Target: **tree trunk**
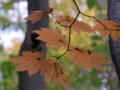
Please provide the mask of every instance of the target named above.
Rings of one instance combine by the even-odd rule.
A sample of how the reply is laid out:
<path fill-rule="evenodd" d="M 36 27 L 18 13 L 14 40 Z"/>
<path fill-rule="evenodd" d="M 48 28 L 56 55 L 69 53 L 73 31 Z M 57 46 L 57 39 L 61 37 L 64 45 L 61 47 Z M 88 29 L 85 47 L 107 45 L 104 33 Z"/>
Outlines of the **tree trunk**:
<path fill-rule="evenodd" d="M 109 39 L 109 41 L 110 49 L 113 63 L 114 63 L 115 68 L 118 76 L 120 82 L 120 37 L 119 40 L 116 41 L 112 40 L 111 36 Z M 120 24 L 120 0 L 108 0 L 108 19 L 112 20 Z"/>
<path fill-rule="evenodd" d="M 36 40 L 34 39 L 38 36 L 35 34 L 33 34 L 33 30 L 40 29 L 42 27 L 47 27 L 49 26 L 48 17 L 44 19 L 43 19 L 39 22 L 37 22 L 37 23 L 33 25 L 31 22 L 27 22 L 27 30 L 25 39 L 21 47 L 20 54 L 20 56 L 22 52 L 25 51 L 30 51 L 34 52 L 38 51 L 42 51 L 46 52 L 46 48 L 45 43 Z M 30 77 L 29 76 L 27 71 L 23 72 L 20 72 L 19 75 L 19 90 L 46 90 L 46 86 L 43 75 L 40 75 L 40 72 L 39 72 L 36 74 Z M 48 0 L 27 0 L 28 4 L 28 13 L 29 15 L 31 11 L 39 10 L 43 10 L 47 9 L 48 5 Z"/>

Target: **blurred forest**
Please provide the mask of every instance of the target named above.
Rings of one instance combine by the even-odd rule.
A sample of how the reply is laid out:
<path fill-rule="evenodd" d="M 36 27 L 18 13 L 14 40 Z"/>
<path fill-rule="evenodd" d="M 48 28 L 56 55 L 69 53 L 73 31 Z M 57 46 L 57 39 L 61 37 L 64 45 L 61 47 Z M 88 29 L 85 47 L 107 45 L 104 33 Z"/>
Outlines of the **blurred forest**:
<path fill-rule="evenodd" d="M 25 36 L 26 26 L 26 22 L 24 19 L 27 15 L 27 4 L 26 0 L 0 0 L 0 90 L 18 90 L 18 76 L 16 71 L 15 70 L 15 65 L 10 62 L 11 58 L 12 58 L 18 55 L 21 44 L 23 41 Z M 71 88 L 65 89 L 57 83 L 53 85 L 49 85 L 49 82 L 47 82 L 47 90 L 116 90 L 119 88 L 118 83 L 118 79 L 116 75 L 116 73 L 114 69 L 114 65 L 112 64 L 106 67 L 105 68 L 104 66 L 102 71 L 98 71 L 94 69 L 93 69 L 89 71 L 84 70 L 80 65 L 76 65 L 72 62 L 70 57 L 65 56 L 61 59 L 64 63 L 65 70 L 67 70 L 66 74 L 70 77 L 71 82 L 72 86 Z M 81 47 L 86 47 L 92 50 L 101 52 L 106 54 L 109 59 L 111 59 L 110 56 L 108 41 L 108 37 L 99 37 L 99 33 L 96 35 L 92 36 L 88 34 L 81 32 L 79 36 L 80 37 L 76 37 L 76 32 L 73 32 L 72 37 L 72 41 L 73 45 L 77 45 L 79 43 Z M 107 17 L 107 0 L 76 0 L 78 4 L 81 11 L 87 14 L 95 16 L 100 19 L 106 19 Z M 74 5 L 71 0 L 60 0 L 49 0 L 50 6 L 54 8 L 54 13 L 56 16 L 59 15 L 70 15 L 74 17 L 76 16 L 77 11 Z M 94 24 L 94 20 L 90 18 L 80 15 L 78 19 L 87 23 L 91 25 L 92 27 Z M 48 51 L 48 55 L 57 55 L 61 54 L 65 49 L 64 48 L 57 51 L 57 54 L 55 48 L 49 48 Z M 53 20 L 51 16 L 50 17 L 50 27 L 55 28 L 56 26 L 62 29 L 64 28 L 51 21 Z M 64 33 L 64 29 L 62 32 Z"/>

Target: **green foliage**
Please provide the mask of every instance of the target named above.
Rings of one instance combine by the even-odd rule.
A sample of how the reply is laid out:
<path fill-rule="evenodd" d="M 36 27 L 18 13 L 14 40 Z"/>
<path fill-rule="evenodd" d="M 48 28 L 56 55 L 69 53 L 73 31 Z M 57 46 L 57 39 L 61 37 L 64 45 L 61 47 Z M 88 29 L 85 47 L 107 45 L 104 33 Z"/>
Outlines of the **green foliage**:
<path fill-rule="evenodd" d="M 3 30 L 9 27 L 10 27 L 10 26 L 12 23 L 10 20 L 5 17 L 0 16 L 0 28 Z"/>
<path fill-rule="evenodd" d="M 6 1 L 2 0 L 4 1 L 0 1 L 1 2 L 0 5 L 0 29 L 3 30 L 13 27 L 11 28 L 16 29 L 22 29 L 23 31 L 23 27 L 27 26 L 21 21 L 21 20 L 20 16 L 19 15 L 20 15 L 19 8 L 18 10 L 19 6 L 16 8 L 15 4 L 20 3 L 18 1 L 14 0 L 4 0 Z M 15 11 L 16 12 L 12 14 L 15 16 L 14 17 L 9 13 L 13 12 Z M 19 19 L 18 21 L 13 21 L 13 17 L 14 19 L 18 19 L 19 16 Z M 18 16 L 16 15 L 13 14 L 15 14 L 18 13 Z"/>
<path fill-rule="evenodd" d="M 97 7 L 99 9 L 106 9 L 107 7 L 107 0 L 87 0 L 87 4 L 90 10 L 91 9 L 94 7 Z"/>
<path fill-rule="evenodd" d="M 97 6 L 98 9 L 99 7 L 99 3 L 98 5 L 97 0 L 87 0 L 87 4 L 89 8 L 90 9 L 91 9 L 95 6 Z"/>
<path fill-rule="evenodd" d="M 3 2 L 2 7 L 6 12 L 10 9 L 14 9 L 13 4 L 14 3 L 9 2 L 11 3 L 4 3 Z"/>
<path fill-rule="evenodd" d="M 17 73 L 13 70 L 15 70 L 15 65 L 14 65 L 11 63 L 7 61 L 1 63 L 0 68 L 2 72 L 3 82 L 0 83 L 3 85 L 3 86 L 5 90 L 18 90 L 17 87 L 18 89 L 17 85 L 18 87 L 17 77 Z"/>

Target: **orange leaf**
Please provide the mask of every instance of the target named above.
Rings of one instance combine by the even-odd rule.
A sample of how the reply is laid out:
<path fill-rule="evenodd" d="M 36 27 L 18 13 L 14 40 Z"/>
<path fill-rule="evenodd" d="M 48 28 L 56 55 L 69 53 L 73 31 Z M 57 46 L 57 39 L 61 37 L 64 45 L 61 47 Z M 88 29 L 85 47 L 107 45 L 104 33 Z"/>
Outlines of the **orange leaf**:
<path fill-rule="evenodd" d="M 56 62 L 52 65 L 51 65 L 49 69 L 49 73 L 45 74 L 46 79 L 50 81 L 52 83 L 59 82 L 63 87 L 67 87 L 70 86 L 69 83 L 68 79 L 64 73 L 62 68 L 61 67 L 61 62 Z"/>
<path fill-rule="evenodd" d="M 24 71 L 28 70 L 28 72 L 30 76 L 34 74 L 39 71 L 39 70 L 44 71 L 42 67 L 47 67 L 50 63 L 51 65 L 51 61 L 47 59 L 44 59 L 43 53 L 41 52 L 37 52 L 33 53 L 29 51 L 26 51 L 21 54 L 24 56 L 20 56 L 12 59 L 11 62 L 16 63 L 14 64 L 18 64 L 18 66 L 16 68 L 17 71 Z"/>
<path fill-rule="evenodd" d="M 65 46 L 67 46 L 65 39 L 65 35 L 64 37 L 61 32 L 57 27 L 56 30 L 54 30 L 47 28 L 43 28 L 40 30 L 33 31 L 36 33 L 39 35 L 41 35 L 36 38 L 39 40 L 43 40 L 41 41 L 47 42 L 47 47 L 51 46 L 55 46 L 55 47 L 59 48 L 63 46 L 67 47 Z"/>
<path fill-rule="evenodd" d="M 106 35 L 109 35 L 109 33 L 113 39 L 113 40 L 117 40 L 120 37 L 120 28 L 119 25 L 111 20 L 100 20 L 100 22 L 97 22 L 97 24 L 92 28 L 93 31 L 97 31 L 101 33 L 101 36 L 106 36 Z M 104 24 L 105 26 L 101 25 Z M 100 22 L 102 22 L 100 23 Z M 101 23 L 103 23 L 101 24 Z M 105 28 L 106 27 L 106 28 Z"/>
<path fill-rule="evenodd" d="M 26 20 L 30 21 L 34 24 L 35 23 L 48 16 L 49 13 L 53 12 L 53 8 L 50 8 L 50 6 L 47 10 L 43 11 L 38 11 L 40 10 L 36 11 L 32 11 L 32 13 L 25 18 Z"/>
<path fill-rule="evenodd" d="M 32 75 L 39 71 L 43 73 L 41 74 L 44 74 L 47 81 L 48 79 L 52 84 L 56 82 L 59 82 L 62 86 L 66 87 L 69 86 L 69 82 L 67 77 L 65 75 L 60 65 L 62 63 L 58 62 L 54 62 L 50 59 L 46 58 L 43 57 L 43 53 L 41 52 L 37 52 L 33 53 L 29 51 L 25 51 L 25 53 L 24 51 L 22 55 L 24 56 L 20 56 L 13 59 L 10 61 L 16 64 L 18 64 L 18 66 L 16 68 L 17 71 L 25 71 L 27 70 L 29 75 L 31 76 Z"/>
<path fill-rule="evenodd" d="M 108 64 L 109 62 L 104 58 L 105 56 L 101 53 L 96 52 L 92 52 L 88 50 L 80 48 L 81 47 L 76 47 L 75 49 L 69 52 L 69 55 L 73 57 L 71 58 L 73 58 L 75 63 L 79 63 L 83 65 L 82 66 L 86 69 L 90 69 L 92 67 L 97 68 L 95 69 L 101 70 L 102 69 L 102 65 L 104 64 Z"/>
<path fill-rule="evenodd" d="M 91 30 L 91 26 L 86 23 L 85 23 L 81 21 L 76 20 L 74 24 L 73 23 L 72 27 L 76 32 L 80 33 L 81 30 L 85 32 L 92 33 L 93 33 L 95 32 Z M 73 22 L 75 18 L 67 16 L 60 16 L 62 15 L 56 17 L 56 22 L 63 26 L 68 27 L 70 27 Z"/>

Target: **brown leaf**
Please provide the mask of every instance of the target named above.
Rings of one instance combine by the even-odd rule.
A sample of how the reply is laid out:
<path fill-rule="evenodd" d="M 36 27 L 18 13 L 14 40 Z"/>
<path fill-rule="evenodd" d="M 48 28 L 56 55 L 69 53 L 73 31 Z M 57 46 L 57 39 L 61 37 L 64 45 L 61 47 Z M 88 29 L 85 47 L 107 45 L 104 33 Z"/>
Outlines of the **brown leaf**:
<path fill-rule="evenodd" d="M 25 19 L 32 22 L 33 24 L 48 16 L 49 13 L 53 12 L 53 8 L 49 7 L 47 10 L 43 11 L 38 11 L 40 10 L 36 11 L 32 11 L 30 15 L 28 15 Z"/>
<path fill-rule="evenodd" d="M 59 48 L 63 46 L 67 47 L 65 46 L 67 46 L 65 39 L 65 35 L 64 37 L 61 32 L 57 27 L 56 30 L 54 30 L 47 28 L 43 28 L 40 30 L 33 31 L 39 35 L 37 38 L 39 40 L 41 40 L 47 43 L 47 47 L 51 46 L 55 46 L 55 47 Z"/>
<path fill-rule="evenodd" d="M 51 66 L 50 70 L 49 68 L 49 73 L 45 74 L 46 79 L 50 81 L 52 84 L 56 82 L 58 82 L 64 87 L 69 87 L 70 85 L 70 83 L 68 79 L 64 73 L 62 68 L 61 67 L 61 62 L 56 62 L 52 65 Z"/>
<path fill-rule="evenodd" d="M 71 58 L 73 58 L 75 63 L 79 63 L 83 65 L 82 66 L 86 69 L 90 69 L 92 67 L 97 68 L 95 69 L 101 70 L 102 69 L 102 65 L 104 64 L 108 64 L 110 62 L 108 61 L 104 58 L 105 56 L 101 53 L 96 52 L 92 52 L 88 50 L 78 47 L 76 47 L 76 48 L 69 52 L 69 55 L 73 57 Z"/>
<path fill-rule="evenodd" d="M 24 51 L 26 52 L 23 52 L 22 56 L 19 56 L 11 60 L 11 62 L 16 63 L 14 64 L 18 64 L 18 66 L 16 68 L 17 71 L 28 71 L 29 76 L 30 76 L 38 72 L 38 71 L 45 75 L 46 80 L 49 80 L 51 83 L 52 84 L 56 82 L 59 82 L 62 86 L 66 87 L 69 86 L 69 82 L 68 79 L 64 73 L 61 67 L 61 62 L 54 62 L 50 59 L 48 58 L 44 58 L 43 53 L 41 52 L 37 52 L 33 53 L 29 51 Z"/>
<path fill-rule="evenodd" d="M 16 63 L 14 64 L 18 64 L 18 66 L 16 68 L 17 71 L 24 71 L 28 70 L 28 72 L 30 76 L 34 74 L 39 71 L 39 70 L 44 71 L 43 68 L 44 67 L 48 67 L 48 65 L 50 65 L 52 63 L 51 60 L 45 59 L 42 52 L 37 52 L 33 53 L 29 51 L 24 51 L 26 52 L 23 52 L 22 56 L 18 56 L 18 57 L 12 59 L 11 62 Z"/>
<path fill-rule="evenodd" d="M 60 25 L 67 26 L 69 27 L 73 21 L 71 19 L 69 16 L 63 16 L 61 15 L 56 17 L 56 22 L 60 24 Z"/>
<path fill-rule="evenodd" d="M 95 33 L 95 32 L 91 30 L 91 26 L 86 23 L 85 23 L 81 21 L 76 20 L 74 24 L 73 23 L 72 27 L 76 32 L 80 33 L 80 31 L 82 31 L 90 33 Z M 63 16 L 61 15 L 56 17 L 56 22 L 63 26 L 68 27 L 70 27 L 73 22 L 75 18 L 67 16 Z"/>
<path fill-rule="evenodd" d="M 100 32 L 101 36 L 106 36 L 106 35 L 109 35 L 110 34 L 113 40 L 117 40 L 120 37 L 120 26 L 116 23 L 111 20 L 100 20 L 100 22 L 97 22 L 97 24 L 92 29 L 93 31 L 97 31 Z M 104 24 L 105 25 L 105 27 L 102 24 Z M 100 23 L 100 22 L 102 22 Z M 101 24 L 101 23 L 103 23 Z M 106 28 L 105 28 L 106 27 Z"/>

